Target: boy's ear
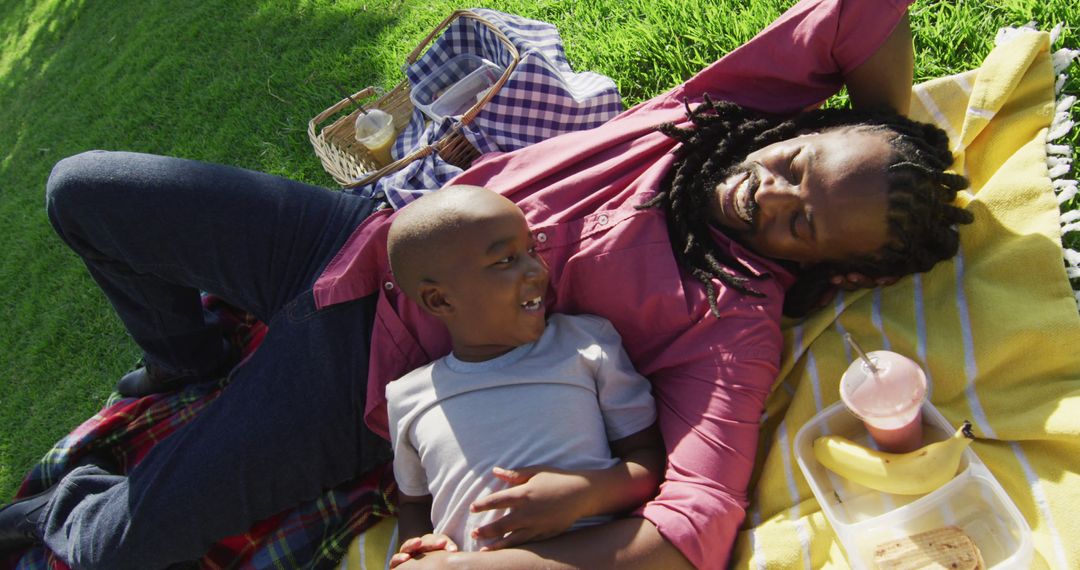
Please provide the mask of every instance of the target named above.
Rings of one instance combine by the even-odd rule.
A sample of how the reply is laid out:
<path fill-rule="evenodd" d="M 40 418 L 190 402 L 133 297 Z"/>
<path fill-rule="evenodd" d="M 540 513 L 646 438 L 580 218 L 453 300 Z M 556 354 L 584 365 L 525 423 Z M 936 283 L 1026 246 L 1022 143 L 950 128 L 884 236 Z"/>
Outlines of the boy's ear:
<path fill-rule="evenodd" d="M 453 308 L 448 299 L 445 291 L 438 283 L 428 280 L 424 280 L 419 284 L 418 297 L 421 307 L 434 316 L 439 317 L 444 317 L 452 313 Z"/>

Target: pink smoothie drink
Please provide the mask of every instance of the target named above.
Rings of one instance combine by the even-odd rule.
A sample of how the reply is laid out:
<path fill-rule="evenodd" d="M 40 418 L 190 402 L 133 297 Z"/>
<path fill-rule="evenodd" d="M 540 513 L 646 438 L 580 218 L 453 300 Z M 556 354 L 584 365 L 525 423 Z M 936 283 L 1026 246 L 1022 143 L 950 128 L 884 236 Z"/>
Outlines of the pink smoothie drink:
<path fill-rule="evenodd" d="M 921 407 L 926 397 L 927 383 L 925 374 L 915 362 L 900 354 L 889 351 L 873 351 L 866 354 L 873 367 L 862 358 L 854 360 L 841 379 L 840 390 L 841 398 L 850 412 L 862 420 L 871 436 L 881 450 L 902 454 L 919 448 L 923 445 Z"/>

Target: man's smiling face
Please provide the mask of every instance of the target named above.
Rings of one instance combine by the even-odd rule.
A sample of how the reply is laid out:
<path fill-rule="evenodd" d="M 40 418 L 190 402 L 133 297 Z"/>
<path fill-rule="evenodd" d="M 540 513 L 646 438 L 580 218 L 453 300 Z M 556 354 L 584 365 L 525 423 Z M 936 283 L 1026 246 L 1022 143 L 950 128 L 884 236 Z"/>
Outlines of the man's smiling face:
<path fill-rule="evenodd" d="M 859 128 L 839 128 L 774 143 L 749 154 L 743 162 L 731 168 L 713 190 L 711 201 L 712 222 L 756 252 L 767 257 L 795 262 L 807 266 L 822 262 L 842 261 L 879 251 L 888 241 L 886 171 L 893 153 L 884 133 Z"/>

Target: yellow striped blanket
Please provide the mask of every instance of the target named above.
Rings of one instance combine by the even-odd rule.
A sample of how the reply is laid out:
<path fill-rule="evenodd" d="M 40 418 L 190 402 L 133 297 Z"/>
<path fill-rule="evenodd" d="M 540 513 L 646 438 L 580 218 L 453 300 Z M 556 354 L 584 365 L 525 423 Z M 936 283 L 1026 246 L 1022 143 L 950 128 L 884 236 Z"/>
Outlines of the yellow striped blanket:
<path fill-rule="evenodd" d="M 914 90 L 912 117 L 940 125 L 949 133 L 956 156 L 955 170 L 971 178 L 971 188 L 959 199 L 975 215 L 975 223 L 962 229 L 961 252 L 957 259 L 883 289 L 866 290 L 839 296 L 832 308 L 821 311 L 802 323 L 788 323 L 781 378 L 767 405 L 754 499 L 732 561 L 736 568 L 847 568 L 845 555 L 794 459 L 792 444 L 798 430 L 814 415 L 838 400 L 839 378 L 853 357 L 841 337 L 848 331 L 868 350 L 885 348 L 909 355 L 924 367 L 932 384 L 931 401 L 954 426 L 971 419 L 978 437 L 972 448 L 1006 490 L 1033 530 L 1034 568 L 1080 568 L 1080 318 L 1063 262 L 1062 227 L 1055 187 L 1063 200 L 1076 193 L 1075 182 L 1052 179 L 1068 171 L 1067 149 L 1047 142 L 1069 130 L 1068 111 L 1072 98 L 1057 101 L 1050 33 L 1008 29 L 979 69 L 919 84 Z M 1076 54 L 1067 50 L 1055 54 L 1059 68 L 1065 68 Z"/>

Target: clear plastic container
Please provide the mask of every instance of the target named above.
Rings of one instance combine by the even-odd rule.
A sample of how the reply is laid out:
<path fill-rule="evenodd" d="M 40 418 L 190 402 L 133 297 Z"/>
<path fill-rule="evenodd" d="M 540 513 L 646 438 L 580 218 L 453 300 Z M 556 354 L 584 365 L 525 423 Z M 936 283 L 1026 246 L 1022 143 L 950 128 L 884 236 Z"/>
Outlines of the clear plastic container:
<path fill-rule="evenodd" d="M 836 403 L 812 418 L 796 435 L 794 445 L 796 459 L 814 495 L 844 548 L 853 569 L 872 569 L 874 548 L 879 544 L 945 526 L 955 525 L 968 535 L 979 549 L 988 569 L 998 570 L 1028 567 L 1034 553 L 1030 528 L 1018 509 L 988 469 L 970 448 L 964 451 L 957 476 L 941 487 L 927 494 L 908 496 L 879 492 L 851 482 L 828 470 L 816 460 L 811 446 L 817 437 L 830 434 L 843 436 L 870 447 L 870 438 L 862 422 L 848 411 L 842 403 Z M 922 410 L 925 443 L 947 439 L 956 430 L 930 402 L 924 402 Z"/>
<path fill-rule="evenodd" d="M 473 54 L 460 54 L 452 58 L 445 64 L 422 80 L 411 90 L 410 95 L 413 105 L 434 121 L 439 122 L 445 117 L 462 115 L 483 98 L 487 92 L 503 74 L 504 70 L 494 63 Z"/>

